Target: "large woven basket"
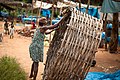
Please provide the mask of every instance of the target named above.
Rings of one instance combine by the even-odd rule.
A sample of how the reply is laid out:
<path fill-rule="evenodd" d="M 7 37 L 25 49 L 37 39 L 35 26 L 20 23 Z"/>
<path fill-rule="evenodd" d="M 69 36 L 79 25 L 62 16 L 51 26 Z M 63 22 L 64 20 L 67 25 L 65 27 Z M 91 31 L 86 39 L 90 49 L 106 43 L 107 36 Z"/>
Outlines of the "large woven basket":
<path fill-rule="evenodd" d="M 102 24 L 103 25 L 102 21 L 97 19 L 98 18 L 91 17 L 90 15 L 83 13 L 79 11 L 74 8 L 73 8 L 66 17 L 63 23 L 59 26 L 61 28 L 55 32 L 53 39 L 50 45 L 49 49 L 47 53 L 47 58 L 44 70 L 43 80 L 83 80 L 86 76 L 90 68 L 92 62 L 95 56 L 95 53 L 97 49 L 101 39 Z"/>

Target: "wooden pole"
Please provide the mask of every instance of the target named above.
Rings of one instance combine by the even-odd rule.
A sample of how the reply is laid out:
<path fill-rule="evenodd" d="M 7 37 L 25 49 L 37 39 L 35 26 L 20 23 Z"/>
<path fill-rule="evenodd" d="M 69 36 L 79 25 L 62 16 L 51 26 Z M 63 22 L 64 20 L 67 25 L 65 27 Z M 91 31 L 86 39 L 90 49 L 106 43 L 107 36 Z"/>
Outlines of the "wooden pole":
<path fill-rule="evenodd" d="M 103 14 L 102 19 L 103 20 L 105 15 L 106 14 Z"/>
<path fill-rule="evenodd" d="M 59 15 L 63 14 L 62 13 L 62 6 L 60 9 Z"/>
<path fill-rule="evenodd" d="M 88 13 L 89 6 L 90 4 L 90 0 L 88 0 L 86 11 L 87 15 Z"/>
<path fill-rule="evenodd" d="M 52 12 L 50 24 L 52 25 L 52 21 L 54 13 L 54 2 L 53 0 L 52 11 Z M 50 32 L 49 43 L 51 42 L 51 34 Z"/>
<path fill-rule="evenodd" d="M 44 0 L 41 0 L 41 2 L 39 12 L 39 17 L 41 15 L 42 5 L 42 1 Z"/>
<path fill-rule="evenodd" d="M 50 23 L 52 26 L 52 21 L 54 13 L 54 3 L 52 6 L 52 12 L 51 19 L 51 23 Z"/>
<path fill-rule="evenodd" d="M 79 9 L 81 9 L 81 0 L 79 0 Z"/>
<path fill-rule="evenodd" d="M 32 23 L 33 15 L 33 5 L 34 1 L 33 3 L 34 0 L 32 0 L 32 17 L 31 21 Z"/>
<path fill-rule="evenodd" d="M 42 6 L 42 0 L 41 1 L 41 3 L 39 8 L 38 9 L 38 17 L 36 23 L 38 26 L 39 24 L 39 22 L 37 22 L 41 14 Z"/>
<path fill-rule="evenodd" d="M 106 30 L 107 22 L 107 16 L 108 14 L 106 12 L 104 24 L 103 26 L 104 32 L 107 33 L 107 28 Z M 107 51 L 107 35 L 105 33 L 105 50 Z"/>

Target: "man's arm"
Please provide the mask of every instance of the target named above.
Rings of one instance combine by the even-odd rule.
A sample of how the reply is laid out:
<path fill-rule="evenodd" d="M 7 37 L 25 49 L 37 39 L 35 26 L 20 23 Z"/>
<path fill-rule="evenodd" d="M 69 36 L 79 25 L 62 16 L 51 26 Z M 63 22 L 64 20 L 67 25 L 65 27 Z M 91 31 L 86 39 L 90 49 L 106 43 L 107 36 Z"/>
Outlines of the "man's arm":
<path fill-rule="evenodd" d="M 47 30 L 46 29 L 45 34 L 49 34 L 55 30 L 53 29 L 51 30 Z"/>
<path fill-rule="evenodd" d="M 59 24 L 60 23 L 56 23 L 56 24 L 48 26 L 41 27 L 41 29 L 47 30 L 48 29 L 52 29 L 56 28 Z"/>
<path fill-rule="evenodd" d="M 53 25 L 42 27 L 40 27 L 46 30 L 49 29 L 53 29 L 58 27 L 61 22 L 62 24 L 62 22 L 64 18 L 65 17 L 61 18 L 61 20 L 55 24 Z"/>

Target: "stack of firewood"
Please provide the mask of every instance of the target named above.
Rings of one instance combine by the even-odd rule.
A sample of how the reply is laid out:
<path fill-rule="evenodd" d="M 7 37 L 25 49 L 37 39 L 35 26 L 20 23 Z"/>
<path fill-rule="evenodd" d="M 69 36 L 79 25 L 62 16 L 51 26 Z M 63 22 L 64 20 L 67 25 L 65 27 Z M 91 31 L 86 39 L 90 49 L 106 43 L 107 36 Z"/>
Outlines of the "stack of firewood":
<path fill-rule="evenodd" d="M 31 29 L 33 30 L 27 28 L 26 26 L 25 28 L 17 30 L 16 31 L 17 33 L 23 35 L 21 36 L 29 37 L 33 37 L 33 36 L 35 29 Z"/>

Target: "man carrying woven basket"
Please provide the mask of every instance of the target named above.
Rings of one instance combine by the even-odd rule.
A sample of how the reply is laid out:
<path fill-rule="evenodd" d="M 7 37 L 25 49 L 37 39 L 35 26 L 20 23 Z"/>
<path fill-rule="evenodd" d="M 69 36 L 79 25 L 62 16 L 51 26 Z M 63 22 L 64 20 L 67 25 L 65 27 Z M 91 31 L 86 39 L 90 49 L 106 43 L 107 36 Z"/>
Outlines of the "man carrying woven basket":
<path fill-rule="evenodd" d="M 29 47 L 30 58 L 31 57 L 33 62 L 32 64 L 31 71 L 29 78 L 33 78 L 33 80 L 37 80 L 36 79 L 38 71 L 39 62 L 43 62 L 43 55 L 44 45 L 44 41 L 45 35 L 43 34 L 48 34 L 52 32 L 54 29 L 55 28 L 59 25 L 62 19 L 57 23 L 53 25 L 48 26 L 44 26 L 47 24 L 47 19 L 44 17 L 43 17 L 39 19 L 38 23 L 39 23 L 38 27 L 37 27 L 33 37 L 32 42 Z M 48 31 L 49 30 L 51 31 Z"/>

